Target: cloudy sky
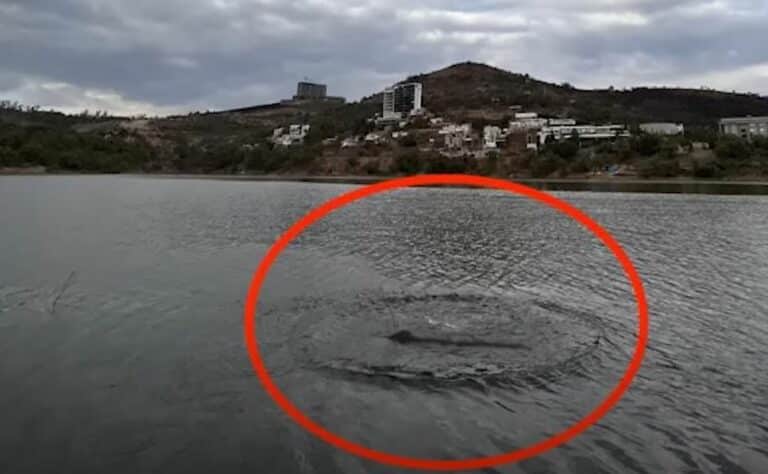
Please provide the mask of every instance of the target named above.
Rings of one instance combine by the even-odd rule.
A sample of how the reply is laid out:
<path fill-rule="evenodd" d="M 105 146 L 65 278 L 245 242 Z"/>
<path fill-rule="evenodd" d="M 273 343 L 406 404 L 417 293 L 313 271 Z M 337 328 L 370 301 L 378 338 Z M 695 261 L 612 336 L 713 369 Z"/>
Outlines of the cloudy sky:
<path fill-rule="evenodd" d="M 71 112 L 87 109 L 126 114 L 161 114 L 252 105 L 291 97 L 297 81 L 306 77 L 329 84 L 329 93 L 358 99 L 414 73 L 425 72 L 470 59 L 557 83 L 567 81 L 579 87 L 651 85 L 710 86 L 720 89 L 768 93 L 768 0 L 217 0 L 0 0 L 0 98 Z"/>

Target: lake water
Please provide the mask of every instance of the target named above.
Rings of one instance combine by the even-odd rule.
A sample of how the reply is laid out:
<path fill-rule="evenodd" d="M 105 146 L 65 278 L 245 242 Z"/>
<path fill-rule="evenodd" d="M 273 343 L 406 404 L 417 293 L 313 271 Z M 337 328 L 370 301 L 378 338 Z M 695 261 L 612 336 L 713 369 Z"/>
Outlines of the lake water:
<path fill-rule="evenodd" d="M 272 403 L 253 373 L 242 341 L 242 304 L 251 275 L 270 243 L 298 217 L 353 185 L 95 177 L 0 177 L 0 472 L 129 472 L 387 473 L 406 472 L 347 455 L 303 432 Z M 360 201 L 329 216 L 302 235 L 279 259 L 267 280 L 259 307 L 258 332 L 266 363 L 279 386 L 298 407 L 331 430 L 366 446 L 403 455 L 445 459 L 487 456 L 525 446 L 564 429 L 593 409 L 622 375 L 635 342 L 636 312 L 629 285 L 610 253 L 589 233 L 561 214 L 518 196 L 489 190 L 435 188 L 401 190 Z M 768 456 L 768 196 L 554 192 L 600 221 L 623 244 L 644 280 L 650 305 L 651 335 L 646 361 L 630 390 L 613 411 L 578 438 L 537 458 L 484 471 L 511 473 L 765 473 Z"/>

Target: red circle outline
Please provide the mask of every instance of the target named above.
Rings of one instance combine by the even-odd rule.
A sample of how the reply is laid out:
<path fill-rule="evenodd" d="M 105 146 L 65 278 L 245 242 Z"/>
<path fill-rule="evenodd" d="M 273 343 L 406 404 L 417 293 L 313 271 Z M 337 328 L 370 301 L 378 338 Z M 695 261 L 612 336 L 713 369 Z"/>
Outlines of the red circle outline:
<path fill-rule="evenodd" d="M 354 455 L 384 464 L 405 468 L 442 471 L 478 469 L 514 462 L 539 455 L 572 439 L 600 420 L 614 407 L 628 389 L 641 366 L 648 340 L 649 322 L 647 303 L 642 281 L 625 251 L 614 237 L 586 214 L 568 203 L 546 193 L 514 182 L 473 175 L 436 175 L 415 176 L 393 179 L 358 188 L 330 200 L 308 212 L 279 237 L 266 253 L 254 274 L 249 287 L 244 308 L 244 329 L 246 346 L 255 372 L 267 392 L 278 406 L 293 420 L 310 433 L 329 444 Z M 402 456 L 372 449 L 348 440 L 326 429 L 309 418 L 284 395 L 272 380 L 261 357 L 256 332 L 256 308 L 261 288 L 273 263 L 289 243 L 313 224 L 333 211 L 362 198 L 394 189 L 424 185 L 456 185 L 499 189 L 522 195 L 539 201 L 571 217 L 596 235 L 613 254 L 622 267 L 633 288 L 638 310 L 638 333 L 634 353 L 621 379 L 595 409 L 573 425 L 546 439 L 514 451 L 486 457 L 452 460 L 427 459 Z"/>

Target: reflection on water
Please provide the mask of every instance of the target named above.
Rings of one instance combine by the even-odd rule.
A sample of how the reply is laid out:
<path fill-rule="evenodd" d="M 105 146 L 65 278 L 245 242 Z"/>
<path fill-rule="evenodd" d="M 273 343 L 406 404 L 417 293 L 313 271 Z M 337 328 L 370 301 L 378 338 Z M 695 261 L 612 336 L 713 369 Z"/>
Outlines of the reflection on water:
<path fill-rule="evenodd" d="M 3 227 L 0 242 L 0 472 L 173 472 L 388 473 L 401 471 L 347 456 L 299 429 L 274 406 L 254 376 L 242 343 L 241 314 L 246 284 L 265 250 L 293 221 L 318 204 L 353 187 L 348 185 L 91 177 L 0 177 Z M 366 199 L 331 214 L 296 240 L 276 263 L 266 283 L 257 316 L 257 333 L 267 366 L 281 389 L 305 413 L 335 432 L 368 446 L 405 455 L 449 459 L 490 455 L 518 448 L 561 430 L 594 408 L 619 379 L 633 349 L 636 321 L 630 287 L 609 252 L 577 223 L 518 196 L 487 190 L 434 188 L 403 190 Z M 622 242 L 644 279 L 649 298 L 652 330 L 648 355 L 634 386 L 611 414 L 574 441 L 538 458 L 488 471 L 517 473 L 734 472 L 762 473 L 768 462 L 768 377 L 762 367 L 768 335 L 768 197 L 560 192 L 556 194 L 592 215 Z"/>

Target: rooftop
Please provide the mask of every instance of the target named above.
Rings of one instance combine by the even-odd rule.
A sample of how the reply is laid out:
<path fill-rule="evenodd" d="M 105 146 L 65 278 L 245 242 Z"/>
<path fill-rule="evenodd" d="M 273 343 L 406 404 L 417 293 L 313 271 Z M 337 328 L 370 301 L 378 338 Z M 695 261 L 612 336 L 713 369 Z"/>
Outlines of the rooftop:
<path fill-rule="evenodd" d="M 724 118 L 720 119 L 720 123 L 740 123 L 763 122 L 768 122 L 768 116 L 747 116 L 745 117 L 738 117 Z"/>

